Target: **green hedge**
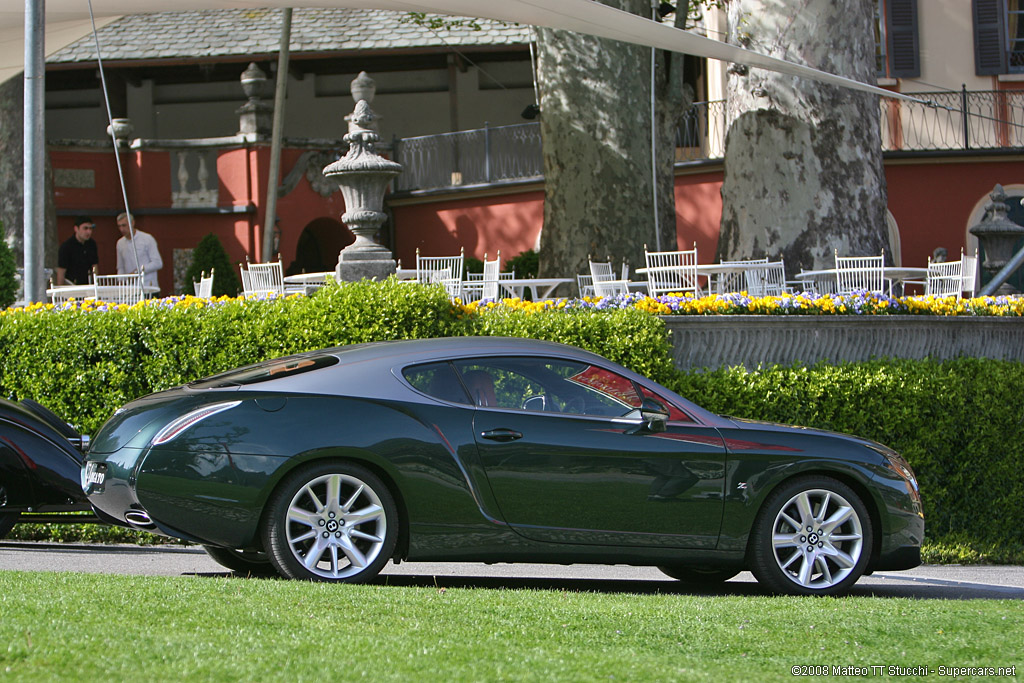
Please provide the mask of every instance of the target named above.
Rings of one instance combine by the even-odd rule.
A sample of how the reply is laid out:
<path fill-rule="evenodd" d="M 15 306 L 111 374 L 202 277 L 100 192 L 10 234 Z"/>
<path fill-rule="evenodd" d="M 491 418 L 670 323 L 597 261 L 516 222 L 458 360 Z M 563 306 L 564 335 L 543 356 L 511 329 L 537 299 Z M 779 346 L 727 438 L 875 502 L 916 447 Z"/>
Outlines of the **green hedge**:
<path fill-rule="evenodd" d="M 522 336 L 562 342 L 586 348 L 659 381 L 710 410 L 743 417 L 832 429 L 876 439 L 904 453 L 920 477 L 930 540 L 948 539 L 945 559 L 967 559 L 968 551 L 1024 557 L 1024 471 L 1021 452 L 1024 441 L 1024 364 L 971 359 L 940 362 L 899 360 L 847 364 L 683 372 L 675 370 L 663 321 L 637 309 L 527 311 L 499 309 L 473 314 L 450 302 L 443 290 L 391 281 L 326 287 L 312 296 L 273 301 L 235 300 L 197 306 L 193 298 L 176 305 L 149 305 L 116 312 L 54 311 L 8 313 L 0 316 L 0 393 L 11 399 L 34 398 L 88 433 L 93 433 L 118 406 L 141 395 L 252 362 L 311 349 L 376 340 L 468 335 Z"/>

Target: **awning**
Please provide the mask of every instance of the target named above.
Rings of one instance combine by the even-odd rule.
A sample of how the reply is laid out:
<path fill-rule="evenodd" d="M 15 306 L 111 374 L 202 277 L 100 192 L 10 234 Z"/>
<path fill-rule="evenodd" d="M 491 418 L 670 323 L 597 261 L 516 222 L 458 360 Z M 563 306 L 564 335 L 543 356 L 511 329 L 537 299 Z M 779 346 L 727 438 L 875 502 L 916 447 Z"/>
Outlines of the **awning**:
<path fill-rule="evenodd" d="M 486 18 L 571 31 L 779 72 L 880 95 L 915 101 L 920 100 L 851 79 L 753 52 L 588 0 L 297 0 L 219 0 L 91 0 L 98 26 L 125 14 L 212 9 L 311 7 L 371 8 Z M 50 54 L 89 34 L 91 30 L 88 0 L 46 0 L 46 52 Z M 0 82 L 22 71 L 24 55 L 24 1 L 4 0 L 5 8 L 0 10 Z"/>

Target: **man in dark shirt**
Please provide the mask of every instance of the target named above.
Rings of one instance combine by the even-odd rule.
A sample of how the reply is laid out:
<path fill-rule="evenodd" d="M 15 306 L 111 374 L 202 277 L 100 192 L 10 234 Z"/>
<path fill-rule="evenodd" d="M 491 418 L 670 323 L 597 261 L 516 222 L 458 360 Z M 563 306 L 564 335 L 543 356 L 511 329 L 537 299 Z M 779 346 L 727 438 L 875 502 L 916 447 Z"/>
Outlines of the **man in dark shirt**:
<path fill-rule="evenodd" d="M 89 283 L 89 276 L 93 268 L 98 262 L 98 253 L 96 243 L 92 237 L 94 226 L 92 219 L 86 216 L 80 216 L 75 219 L 74 230 L 74 235 L 60 245 L 58 255 L 58 266 L 56 270 L 56 285 L 73 284 L 83 285 Z"/>

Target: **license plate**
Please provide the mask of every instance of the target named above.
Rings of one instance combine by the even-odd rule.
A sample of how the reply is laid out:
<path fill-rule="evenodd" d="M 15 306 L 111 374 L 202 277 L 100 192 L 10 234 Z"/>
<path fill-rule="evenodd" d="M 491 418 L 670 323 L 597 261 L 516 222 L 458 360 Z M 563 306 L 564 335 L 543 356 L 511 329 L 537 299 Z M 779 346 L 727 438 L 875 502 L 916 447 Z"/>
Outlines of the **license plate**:
<path fill-rule="evenodd" d="M 86 493 L 101 490 L 105 481 L 106 467 L 105 463 L 91 461 L 86 464 L 84 477 L 83 488 Z"/>

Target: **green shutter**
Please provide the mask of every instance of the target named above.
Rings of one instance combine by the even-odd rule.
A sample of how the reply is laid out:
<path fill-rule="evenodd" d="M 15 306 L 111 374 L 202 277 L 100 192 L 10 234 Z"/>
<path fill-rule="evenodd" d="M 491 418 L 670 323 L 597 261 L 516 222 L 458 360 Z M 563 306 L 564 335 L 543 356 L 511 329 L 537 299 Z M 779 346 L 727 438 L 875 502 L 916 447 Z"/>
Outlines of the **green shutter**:
<path fill-rule="evenodd" d="M 917 0 L 889 0 L 886 5 L 887 15 L 887 33 L 890 77 L 913 78 L 920 76 L 920 67 L 917 10 Z"/>
<path fill-rule="evenodd" d="M 974 43 L 977 75 L 987 75 L 1007 73 L 1007 59 L 1004 41 L 1005 6 L 1002 0 L 972 0 L 975 38 Z"/>

